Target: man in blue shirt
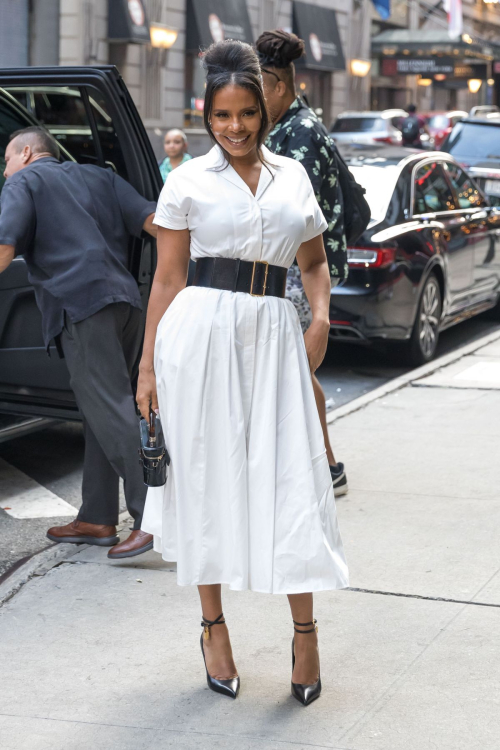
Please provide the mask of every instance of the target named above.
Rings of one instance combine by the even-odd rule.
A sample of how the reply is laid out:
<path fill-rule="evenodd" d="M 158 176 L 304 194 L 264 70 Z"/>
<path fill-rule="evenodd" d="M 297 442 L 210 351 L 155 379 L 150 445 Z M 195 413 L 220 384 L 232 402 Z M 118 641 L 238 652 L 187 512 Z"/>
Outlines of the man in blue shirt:
<path fill-rule="evenodd" d="M 152 222 L 156 206 L 139 195 L 131 185 L 109 169 L 69 162 L 59 163 L 59 147 L 51 135 L 42 128 L 30 127 L 12 134 L 5 153 L 5 184 L 1 193 L 0 234 L 0 273 L 19 255 L 23 254 L 41 315 L 44 342 L 47 349 L 53 339 L 64 353 L 76 399 L 83 418 L 85 438 L 85 452 L 82 491 L 82 505 L 76 520 L 66 526 L 50 528 L 47 535 L 53 541 L 113 546 L 107 556 L 117 558 L 139 554 L 152 547 L 153 538 L 140 530 L 146 492 L 137 458 L 138 425 L 131 383 L 142 340 L 141 302 L 137 283 L 128 269 L 128 246 L 130 235 L 140 237 L 144 230 L 156 237 L 156 228 Z M 119 477 L 123 478 L 127 507 L 134 520 L 132 535 L 120 544 L 117 534 Z"/>

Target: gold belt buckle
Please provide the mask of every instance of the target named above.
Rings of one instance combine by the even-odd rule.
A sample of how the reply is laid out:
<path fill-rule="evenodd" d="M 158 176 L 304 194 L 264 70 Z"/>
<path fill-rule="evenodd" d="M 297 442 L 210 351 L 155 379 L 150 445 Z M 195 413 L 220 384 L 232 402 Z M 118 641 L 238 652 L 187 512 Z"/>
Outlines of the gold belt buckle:
<path fill-rule="evenodd" d="M 250 295 L 256 297 L 261 297 L 265 296 L 267 285 L 267 280 L 269 268 L 269 263 L 265 261 L 253 261 L 253 268 L 251 282 Z M 262 294 L 255 294 L 253 291 L 253 287 L 255 274 L 256 264 L 258 263 L 266 266 L 265 273 L 263 289 Z"/>

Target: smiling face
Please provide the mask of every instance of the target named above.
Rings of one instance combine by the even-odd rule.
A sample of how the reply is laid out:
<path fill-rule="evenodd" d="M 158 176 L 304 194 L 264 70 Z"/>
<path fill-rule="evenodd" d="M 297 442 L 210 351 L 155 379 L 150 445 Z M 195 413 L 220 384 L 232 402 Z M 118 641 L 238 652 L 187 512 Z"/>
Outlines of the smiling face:
<path fill-rule="evenodd" d="M 240 86 L 231 84 L 219 90 L 214 94 L 212 110 L 210 116 L 212 133 L 217 141 L 232 157 L 237 158 L 248 155 L 257 148 L 258 136 L 262 121 L 260 109 L 256 95 L 249 90 Z"/>

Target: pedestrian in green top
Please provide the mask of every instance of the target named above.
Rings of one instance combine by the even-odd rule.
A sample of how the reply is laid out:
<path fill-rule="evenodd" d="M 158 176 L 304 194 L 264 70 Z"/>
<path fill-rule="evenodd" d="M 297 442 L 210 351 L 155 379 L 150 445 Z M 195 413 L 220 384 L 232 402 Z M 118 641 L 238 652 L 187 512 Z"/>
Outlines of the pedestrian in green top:
<path fill-rule="evenodd" d="M 187 152 L 188 144 L 186 134 L 181 130 L 176 128 L 170 130 L 165 134 L 164 143 L 165 158 L 160 162 L 159 166 L 161 175 L 164 182 L 171 171 L 192 158 Z"/>

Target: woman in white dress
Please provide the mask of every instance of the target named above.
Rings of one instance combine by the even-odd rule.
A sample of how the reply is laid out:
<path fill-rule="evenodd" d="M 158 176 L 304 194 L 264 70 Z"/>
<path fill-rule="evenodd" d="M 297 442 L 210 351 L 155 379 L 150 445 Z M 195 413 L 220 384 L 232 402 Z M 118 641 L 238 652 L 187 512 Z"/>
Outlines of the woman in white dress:
<path fill-rule="evenodd" d="M 177 561 L 177 583 L 198 586 L 203 616 L 201 646 L 210 689 L 236 697 L 240 686 L 221 603 L 221 583 L 232 589 L 287 594 L 294 623 L 292 694 L 305 705 L 319 696 L 321 685 L 312 592 L 346 587 L 349 579 L 337 522 L 331 478 L 311 380 L 326 351 L 329 326 L 330 280 L 322 238 L 326 225 L 306 172 L 298 161 L 272 154 L 263 145 L 269 125 L 258 60 L 250 45 L 227 40 L 212 46 L 203 56 L 207 75 L 204 123 L 215 144 L 208 154 L 184 163 L 169 176 L 159 200 L 155 221 L 158 226 L 158 263 L 150 297 L 136 402 L 144 416 L 159 408 L 171 460 L 166 487 L 149 490 L 142 528 L 155 536 L 155 549 L 168 561 Z M 314 318 L 304 338 L 294 306 L 284 298 L 286 273 L 296 255 Z M 195 285 L 185 288 L 190 255 L 196 260 Z"/>

